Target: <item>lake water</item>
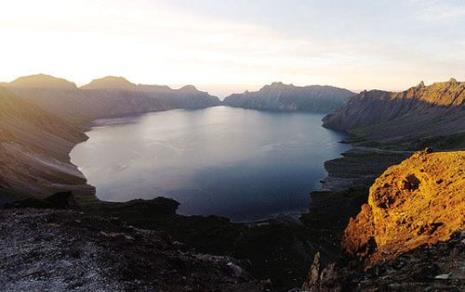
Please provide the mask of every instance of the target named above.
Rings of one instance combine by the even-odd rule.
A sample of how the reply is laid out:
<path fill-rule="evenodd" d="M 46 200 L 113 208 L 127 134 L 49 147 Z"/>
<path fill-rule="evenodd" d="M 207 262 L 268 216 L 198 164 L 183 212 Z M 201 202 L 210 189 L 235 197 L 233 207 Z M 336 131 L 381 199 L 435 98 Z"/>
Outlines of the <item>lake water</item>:
<path fill-rule="evenodd" d="M 88 132 L 89 140 L 76 146 L 71 153 L 72 162 L 77 165 L 96 189 L 98 198 L 108 201 L 125 201 L 138 198 L 148 199 L 160 196 L 172 198 L 181 203 L 179 214 L 222 215 L 237 221 L 259 219 L 279 214 L 306 211 L 309 201 L 309 193 L 320 188 L 320 182 L 326 175 L 323 165 L 326 160 L 335 158 L 348 149 L 347 145 L 338 143 L 343 137 L 339 134 L 320 126 L 323 115 L 304 113 L 274 113 L 224 107 L 215 107 L 201 110 L 175 110 L 147 114 L 129 118 L 96 121 L 95 126 Z"/>

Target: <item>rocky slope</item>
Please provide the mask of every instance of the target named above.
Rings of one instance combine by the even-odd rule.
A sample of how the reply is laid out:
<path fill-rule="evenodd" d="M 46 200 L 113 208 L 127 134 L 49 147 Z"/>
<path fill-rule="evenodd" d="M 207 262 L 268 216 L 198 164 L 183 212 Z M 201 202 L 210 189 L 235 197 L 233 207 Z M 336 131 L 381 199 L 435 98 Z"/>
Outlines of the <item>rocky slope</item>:
<path fill-rule="evenodd" d="M 435 153 L 419 152 L 400 164 L 389 168 L 377 179 L 370 189 L 368 204 L 363 205 L 361 211 L 355 219 L 351 220 L 345 232 L 343 246 L 349 254 L 366 257 L 371 263 L 391 258 L 425 244 L 429 245 L 448 240 L 456 232 L 465 228 L 465 222 L 461 215 L 465 213 L 465 152 L 453 152 Z"/>
<path fill-rule="evenodd" d="M 433 153 L 429 150 L 416 153 L 398 165 L 388 168 L 375 182 L 371 187 L 367 205 L 363 205 L 359 214 L 351 220 L 345 231 L 342 245 L 349 257 L 344 258 L 323 268 L 319 255 L 315 259 L 304 287 L 307 291 L 342 291 L 346 290 L 369 291 L 403 291 L 407 289 L 417 291 L 462 291 L 465 286 L 465 275 L 463 270 L 465 245 L 465 224 L 463 218 L 465 211 L 465 151 Z"/>
<path fill-rule="evenodd" d="M 7 84 L 8 88 L 20 96 L 34 103 L 43 109 L 67 119 L 71 119 L 79 124 L 84 124 L 99 118 L 119 117 L 141 113 L 179 108 L 193 109 L 219 105 L 219 99 L 199 90 L 192 86 L 187 86 L 180 89 L 171 89 L 165 86 L 139 85 L 134 84 L 121 77 L 107 77 L 95 80 L 79 89 L 72 82 L 42 74 L 19 78 Z"/>
<path fill-rule="evenodd" d="M 346 102 L 348 98 L 354 94 L 348 90 L 329 86 L 312 86 L 300 87 L 292 85 L 286 85 L 282 83 L 275 83 L 265 86 L 257 92 L 246 92 L 242 94 L 236 94 L 226 97 L 224 104 L 229 106 L 253 109 L 273 111 L 287 111 L 285 112 L 301 111 L 321 113 L 327 113 L 341 106 Z"/>
<path fill-rule="evenodd" d="M 87 185 L 85 179 L 75 166 L 70 163 L 68 154 L 75 144 L 85 140 L 86 136 L 77 128 L 72 126 L 63 120 L 46 112 L 15 95 L 8 90 L 0 87 L 0 191 L 3 202 L 9 197 L 24 194 L 32 194 L 37 197 L 41 197 L 65 190 L 72 190 L 82 195 L 82 198 L 87 197 L 94 190 Z"/>
<path fill-rule="evenodd" d="M 365 142 L 368 146 L 389 145 L 399 148 L 419 149 L 429 145 L 438 148 L 460 148 L 465 146 L 465 118 L 463 114 L 465 98 L 465 82 L 457 82 L 454 78 L 449 81 L 437 83 L 427 86 L 422 83 L 403 92 L 390 92 L 375 90 L 363 92 L 351 98 L 347 104 L 324 118 L 324 127 L 345 131 L 353 135 L 352 142 Z"/>
<path fill-rule="evenodd" d="M 424 245 L 404 253 L 392 260 L 375 264 L 367 269 L 354 261 L 333 263 L 325 266 L 321 263 L 318 254 L 316 257 L 301 291 L 323 292 L 346 291 L 463 291 L 465 287 L 465 276 L 463 268 L 465 264 L 465 232 L 460 232 L 453 235 L 451 239 L 434 245 Z"/>
<path fill-rule="evenodd" d="M 179 242 L 174 241 L 164 232 L 140 229 L 127 225 L 116 218 L 105 218 L 88 215 L 79 211 L 63 210 L 12 209 L 0 211 L 0 287 L 6 291 L 148 291 L 266 291 L 264 286 L 251 278 L 240 262 L 229 257 L 204 254 L 189 249 Z"/>

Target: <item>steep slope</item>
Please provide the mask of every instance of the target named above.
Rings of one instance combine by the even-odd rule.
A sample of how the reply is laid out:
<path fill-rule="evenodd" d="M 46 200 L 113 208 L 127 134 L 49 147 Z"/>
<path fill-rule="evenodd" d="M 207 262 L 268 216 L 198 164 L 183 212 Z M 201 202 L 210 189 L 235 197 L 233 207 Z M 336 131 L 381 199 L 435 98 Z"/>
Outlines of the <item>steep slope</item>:
<path fill-rule="evenodd" d="M 351 98 L 347 104 L 324 118 L 324 126 L 334 129 L 348 132 L 354 136 L 353 142 L 363 141 L 370 145 L 387 144 L 416 149 L 431 145 L 442 148 L 459 148 L 465 146 L 465 115 L 463 115 L 465 98 L 465 83 L 452 79 L 447 82 L 435 83 L 427 87 L 422 83 L 403 92 L 390 92 L 375 90 L 363 92 Z"/>
<path fill-rule="evenodd" d="M 92 188 L 86 184 L 86 180 L 75 166 L 70 164 L 68 154 L 75 144 L 85 140 L 86 136 L 79 130 L 58 117 L 53 116 L 30 103 L 23 100 L 4 88 L 0 88 L 0 191 L 18 195 L 29 194 L 40 197 L 64 190 L 72 190 L 82 195 L 92 196 Z"/>
<path fill-rule="evenodd" d="M 99 118 L 119 117 L 141 113 L 179 108 L 195 109 L 218 105 L 220 102 L 218 98 L 211 96 L 207 93 L 199 91 L 194 88 L 189 90 L 174 90 L 164 86 L 136 85 L 121 77 L 107 77 L 95 80 L 89 84 L 80 88 L 75 87 L 73 83 L 47 75 L 34 75 L 20 78 L 8 84 L 9 89 L 24 98 L 34 103 L 43 109 L 82 125 Z"/>
<path fill-rule="evenodd" d="M 465 151 L 436 153 L 419 152 L 400 164 L 389 168 L 377 179 L 370 189 L 368 204 L 363 205 L 361 211 L 356 218 L 351 220 L 345 232 L 343 246 L 349 254 L 365 257 L 372 263 L 391 258 L 425 244 L 433 244 L 450 239 L 453 234 L 465 228 L 465 222 L 463 218 L 465 211 Z"/>
<path fill-rule="evenodd" d="M 313 86 L 299 87 L 292 85 L 287 85 L 280 83 L 275 83 L 265 86 L 257 92 L 246 92 L 242 94 L 234 94 L 228 97 L 224 100 L 224 104 L 229 106 L 247 108 L 260 110 L 279 111 L 302 111 L 324 113 L 329 112 L 343 105 L 348 100 L 346 99 L 354 94 L 348 90 L 329 86 Z"/>

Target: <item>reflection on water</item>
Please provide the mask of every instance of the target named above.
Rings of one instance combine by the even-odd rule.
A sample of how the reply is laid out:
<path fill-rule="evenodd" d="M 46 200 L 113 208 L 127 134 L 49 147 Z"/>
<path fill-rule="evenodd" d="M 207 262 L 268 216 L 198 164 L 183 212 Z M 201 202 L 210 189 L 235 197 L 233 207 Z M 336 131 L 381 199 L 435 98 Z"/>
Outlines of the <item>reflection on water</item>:
<path fill-rule="evenodd" d="M 100 120 L 92 130 L 88 132 L 89 140 L 75 147 L 71 153 L 72 161 L 83 171 L 90 183 L 97 187 L 97 195 L 101 200 L 124 201 L 137 198 L 147 199 L 162 196 L 174 198 L 181 203 L 179 214 L 223 215 L 236 220 L 249 220 L 266 217 L 274 214 L 306 210 L 309 199 L 308 193 L 319 188 L 319 181 L 325 176 L 324 161 L 339 156 L 348 146 L 339 143 L 341 135 L 321 127 L 322 115 L 303 113 L 270 113 L 224 107 L 215 107 L 196 111 L 177 110 L 155 113 L 124 119 Z"/>

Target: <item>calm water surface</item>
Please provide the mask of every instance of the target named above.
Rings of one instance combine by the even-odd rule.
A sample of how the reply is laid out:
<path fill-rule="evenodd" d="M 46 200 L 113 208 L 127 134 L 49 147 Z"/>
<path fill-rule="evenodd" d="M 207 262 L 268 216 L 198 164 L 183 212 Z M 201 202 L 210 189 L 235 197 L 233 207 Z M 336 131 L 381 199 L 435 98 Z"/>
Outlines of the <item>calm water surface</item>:
<path fill-rule="evenodd" d="M 223 215 L 236 220 L 252 220 L 271 216 L 282 213 L 305 211 L 308 205 L 310 192 L 320 187 L 319 181 L 325 177 L 324 161 L 338 157 L 349 146 L 338 143 L 342 138 L 339 134 L 321 127 L 322 115 L 303 113 L 271 113 L 225 107 L 215 107 L 196 111 L 178 110 L 146 114 L 141 116 L 121 119 L 99 120 L 88 133 L 89 140 L 76 146 L 71 153 L 72 162 L 77 165 L 96 189 L 98 198 L 108 201 L 125 201 L 137 198 L 149 199 L 159 196 L 169 197 L 181 202 L 179 214 Z"/>

